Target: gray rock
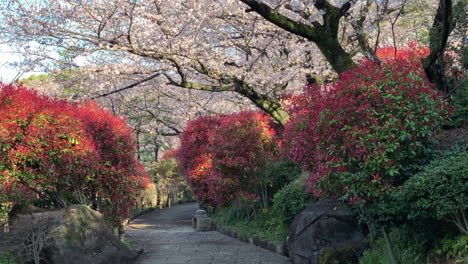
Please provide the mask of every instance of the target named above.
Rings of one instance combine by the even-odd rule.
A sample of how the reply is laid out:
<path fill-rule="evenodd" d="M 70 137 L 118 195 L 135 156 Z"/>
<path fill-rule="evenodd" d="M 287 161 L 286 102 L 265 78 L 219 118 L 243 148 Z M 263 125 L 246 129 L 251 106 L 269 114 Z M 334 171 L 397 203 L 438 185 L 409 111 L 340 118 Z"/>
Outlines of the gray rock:
<path fill-rule="evenodd" d="M 342 263 L 341 259 L 351 260 L 359 251 L 363 250 L 366 244 L 365 237 L 360 228 L 349 207 L 342 203 L 331 200 L 321 200 L 306 209 L 296 216 L 291 226 L 286 242 L 287 249 L 290 257 L 295 264 L 309 264 Z M 331 257 L 338 262 L 330 262 Z M 340 256 L 341 253 L 347 256 Z"/>
<path fill-rule="evenodd" d="M 210 217 L 201 217 L 199 216 L 194 218 L 196 218 L 196 229 L 198 232 L 211 231 L 212 229 L 212 221 Z"/>
<path fill-rule="evenodd" d="M 204 210 L 197 210 L 194 215 L 195 216 L 207 216 L 207 212 Z"/>
<path fill-rule="evenodd" d="M 98 264 L 111 263 L 115 264 L 128 263 L 136 258 L 137 254 L 126 247 L 113 233 L 111 229 L 105 221 L 102 214 L 83 205 L 72 205 L 65 209 L 63 218 L 55 233 L 53 246 L 47 250 L 47 254 L 52 263 L 60 264 L 64 263 L 71 264 Z"/>

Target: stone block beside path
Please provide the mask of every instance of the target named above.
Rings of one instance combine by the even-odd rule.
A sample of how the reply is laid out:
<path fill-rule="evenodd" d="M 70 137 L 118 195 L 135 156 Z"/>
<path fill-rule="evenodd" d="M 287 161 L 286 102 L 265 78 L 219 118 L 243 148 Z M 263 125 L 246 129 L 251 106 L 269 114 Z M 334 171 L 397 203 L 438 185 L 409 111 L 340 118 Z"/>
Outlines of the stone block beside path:
<path fill-rule="evenodd" d="M 196 228 L 197 232 L 211 231 L 212 229 L 212 219 L 209 217 L 202 217 L 198 216 L 200 217 L 195 217 L 196 221 Z"/>

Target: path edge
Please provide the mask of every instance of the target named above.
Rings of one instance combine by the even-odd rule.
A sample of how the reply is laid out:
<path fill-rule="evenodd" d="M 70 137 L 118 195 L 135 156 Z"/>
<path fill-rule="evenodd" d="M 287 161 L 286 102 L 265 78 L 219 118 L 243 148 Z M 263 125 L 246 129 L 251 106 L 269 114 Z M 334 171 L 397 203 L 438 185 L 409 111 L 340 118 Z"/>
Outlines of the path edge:
<path fill-rule="evenodd" d="M 284 242 L 282 243 L 276 243 L 272 241 L 261 238 L 257 236 L 251 236 L 251 237 L 243 235 L 236 231 L 220 226 L 217 224 L 213 223 L 213 229 L 220 233 L 236 239 L 240 241 L 254 245 L 270 251 L 281 255 L 289 258 L 289 253 L 286 246 Z"/>

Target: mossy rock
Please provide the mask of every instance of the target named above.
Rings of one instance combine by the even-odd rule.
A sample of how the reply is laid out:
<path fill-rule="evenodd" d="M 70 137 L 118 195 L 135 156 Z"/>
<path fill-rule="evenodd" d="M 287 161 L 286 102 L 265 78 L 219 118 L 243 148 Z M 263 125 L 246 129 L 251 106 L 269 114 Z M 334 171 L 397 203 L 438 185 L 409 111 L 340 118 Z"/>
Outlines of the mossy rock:
<path fill-rule="evenodd" d="M 361 229 L 350 208 L 345 204 L 338 201 L 323 199 L 310 206 L 296 216 L 290 228 L 286 243 L 289 255 L 295 264 L 324 264 L 347 263 L 342 260 L 350 261 L 354 254 L 349 254 L 358 250 L 362 250 L 363 241 L 365 241 L 365 236 Z"/>
<path fill-rule="evenodd" d="M 47 254 L 52 263 L 60 263 L 79 264 L 83 263 L 92 264 L 111 263 L 115 264 L 131 262 L 137 255 L 129 249 L 114 235 L 112 230 L 106 222 L 102 214 L 84 205 L 72 205 L 64 210 L 63 218 L 60 224 L 56 229 L 53 246 L 47 249 Z"/>

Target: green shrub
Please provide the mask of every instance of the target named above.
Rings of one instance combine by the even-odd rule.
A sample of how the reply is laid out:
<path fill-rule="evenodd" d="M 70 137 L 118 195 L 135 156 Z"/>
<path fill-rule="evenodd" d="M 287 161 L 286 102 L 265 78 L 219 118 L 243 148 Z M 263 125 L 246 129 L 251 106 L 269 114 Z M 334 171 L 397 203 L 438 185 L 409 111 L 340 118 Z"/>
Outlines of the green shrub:
<path fill-rule="evenodd" d="M 258 209 L 247 218 L 245 215 L 239 216 L 237 207 L 234 205 L 217 209 L 213 217 L 213 221 L 218 225 L 236 231 L 243 237 L 248 237 L 257 236 L 275 242 L 281 242 L 285 240 L 289 230 L 289 226 L 282 217 L 273 212 L 271 208 Z"/>
<path fill-rule="evenodd" d="M 428 258 L 423 257 L 434 251 L 441 239 L 449 234 L 460 234 L 460 230 L 465 233 L 468 228 L 464 219 L 468 206 L 468 153 L 465 144 L 441 154 L 434 153 L 433 160 L 419 168 L 419 172 L 413 175 L 402 185 L 392 192 L 380 197 L 378 202 L 368 203 L 360 207 L 359 213 L 361 218 L 369 227 L 372 232 L 379 232 L 380 227 L 399 226 L 406 225 L 407 230 L 396 234 L 395 227 L 390 239 L 393 250 L 399 263 L 428 263 Z M 367 251 L 363 256 L 360 263 L 390 263 L 385 242 L 382 238 L 376 240 L 372 249 Z M 439 249 L 439 254 L 446 258 L 452 258 L 462 250 L 462 240 L 455 243 L 453 239 L 445 242 Z M 450 221 L 455 225 L 445 225 Z M 404 239 L 402 234 L 407 234 Z M 461 256 L 457 258 L 464 260 Z"/>
<path fill-rule="evenodd" d="M 418 220 L 428 218 L 443 220 L 448 220 L 456 225 L 460 230 L 466 234 L 468 233 L 468 227 L 465 219 L 467 214 L 468 204 L 468 152 L 465 148 L 450 152 L 441 158 L 435 160 L 423 168 L 422 171 L 414 175 L 401 186 L 392 194 L 392 198 L 402 207 L 400 214 L 404 213 L 409 220 Z"/>
<path fill-rule="evenodd" d="M 241 236 L 247 237 L 256 236 L 269 240 L 277 242 L 281 242 L 285 240 L 289 230 L 289 225 L 294 216 L 311 204 L 311 196 L 306 190 L 300 179 L 297 179 L 285 185 L 273 196 L 273 206 L 262 209 L 261 200 L 245 200 L 241 201 L 235 200 L 229 206 L 218 208 L 213 216 L 213 221 L 219 225 L 239 232 Z M 269 167 L 269 175 L 276 175 L 271 179 L 280 179 L 276 183 L 283 181 L 284 183 L 296 177 L 300 170 L 290 162 L 280 162 Z M 275 171 L 274 168 L 280 168 Z"/>
<path fill-rule="evenodd" d="M 299 180 L 295 180 L 284 187 L 274 195 L 273 202 L 273 211 L 278 215 L 282 217 L 287 221 L 291 221 L 294 217 L 311 204 L 312 200 L 310 193 L 306 190 L 303 184 L 301 184 Z"/>
<path fill-rule="evenodd" d="M 466 80 L 461 84 L 461 85 L 459 90 L 453 95 L 450 101 L 450 105 L 454 107 L 455 108 L 453 112 L 452 113 L 451 119 L 449 123 L 450 126 L 457 127 L 463 126 L 463 125 L 468 123 L 468 84 Z"/>
<path fill-rule="evenodd" d="M 441 247 L 436 252 L 446 258 L 451 259 L 455 259 L 456 263 L 468 263 L 468 235 L 460 235 L 454 238 L 448 238 L 444 239 L 441 243 Z"/>
<path fill-rule="evenodd" d="M 427 252 L 426 248 L 425 241 L 419 237 L 415 238 L 411 238 L 403 229 L 393 229 L 389 234 L 389 238 L 391 242 L 394 253 L 399 264 L 419 264 L 430 263 L 430 260 L 426 253 Z M 363 255 L 359 260 L 359 264 L 391 264 L 384 238 L 379 237 L 372 242 L 372 248 L 365 251 Z"/>
<path fill-rule="evenodd" d="M 260 175 L 261 181 L 260 188 L 261 186 L 261 198 L 263 202 L 263 209 L 271 205 L 271 201 L 273 197 L 273 195 L 286 185 L 296 179 L 301 172 L 301 168 L 288 160 L 283 160 L 273 163 L 267 164 L 265 168 Z"/>
<path fill-rule="evenodd" d="M 223 225 L 230 225 L 237 222 L 247 220 L 245 221 L 249 221 L 255 217 L 260 210 L 259 200 L 246 200 L 242 201 L 234 200 L 227 206 L 216 209 L 214 217 L 218 219 L 216 220 Z"/>
<path fill-rule="evenodd" d="M 267 165 L 263 172 L 264 176 L 270 180 L 271 184 L 270 189 L 272 193 L 275 193 L 282 188 L 282 187 L 296 179 L 301 172 L 300 167 L 288 160 L 283 160 L 278 162 Z"/>

